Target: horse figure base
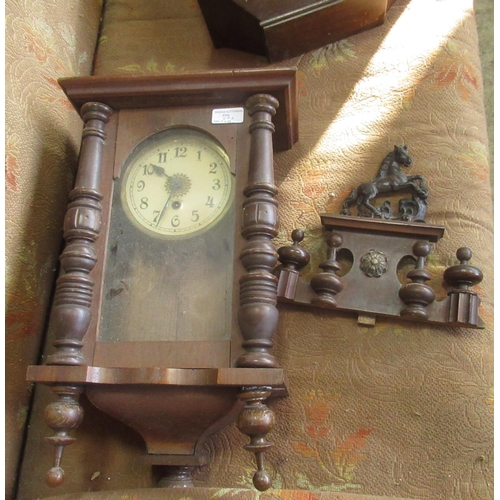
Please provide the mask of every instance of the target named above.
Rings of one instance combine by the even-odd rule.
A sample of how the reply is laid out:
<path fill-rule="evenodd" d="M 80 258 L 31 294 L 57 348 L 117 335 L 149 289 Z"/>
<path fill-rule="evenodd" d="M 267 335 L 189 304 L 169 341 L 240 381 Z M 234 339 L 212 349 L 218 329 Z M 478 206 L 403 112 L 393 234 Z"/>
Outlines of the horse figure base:
<path fill-rule="evenodd" d="M 363 217 L 378 218 L 386 220 L 398 220 L 412 222 L 425 222 L 424 218 L 425 216 L 427 205 L 427 200 L 416 197 L 411 198 L 413 199 L 404 198 L 399 200 L 398 213 L 394 214 L 391 207 L 391 201 L 387 200 L 379 207 L 376 207 L 372 205 L 368 209 L 363 205 L 358 205 L 358 210 L 357 217 Z M 349 216 L 353 214 L 345 207 L 340 214 Z"/>

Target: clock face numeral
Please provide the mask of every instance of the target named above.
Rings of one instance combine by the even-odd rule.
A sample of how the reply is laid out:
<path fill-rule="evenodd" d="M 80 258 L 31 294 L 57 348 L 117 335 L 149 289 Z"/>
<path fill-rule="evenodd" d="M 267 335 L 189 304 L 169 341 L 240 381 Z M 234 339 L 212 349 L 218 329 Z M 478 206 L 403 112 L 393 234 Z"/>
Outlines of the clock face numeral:
<path fill-rule="evenodd" d="M 171 223 L 172 227 L 178 227 L 180 225 L 180 221 L 179 216 L 175 215 L 176 216 L 173 216 L 170 223 Z"/>
<path fill-rule="evenodd" d="M 175 150 L 175 158 L 185 158 L 187 155 L 187 148 L 183 146 L 179 147 L 176 147 Z"/>
<path fill-rule="evenodd" d="M 218 222 L 228 209 L 233 197 L 233 175 L 230 170 L 228 157 L 218 143 L 207 134 L 193 129 L 177 128 L 157 133 L 144 141 L 134 150 L 125 163 L 121 191 L 122 204 L 127 215 L 133 224 L 152 236 L 168 238 L 176 238 L 192 236 Z"/>
<path fill-rule="evenodd" d="M 147 164 L 142 167 L 143 169 L 143 175 L 145 176 L 149 176 L 154 174 L 155 172 L 154 166 L 151 164 Z"/>

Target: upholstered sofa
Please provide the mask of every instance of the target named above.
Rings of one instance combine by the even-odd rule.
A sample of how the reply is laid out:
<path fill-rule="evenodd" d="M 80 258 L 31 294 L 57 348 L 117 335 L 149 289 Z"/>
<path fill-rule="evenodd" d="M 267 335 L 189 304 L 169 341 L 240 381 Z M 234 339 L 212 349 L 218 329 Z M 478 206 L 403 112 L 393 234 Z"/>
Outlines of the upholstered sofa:
<path fill-rule="evenodd" d="M 108 0 L 104 6 L 98 0 L 67 4 L 26 2 L 23 6 L 8 1 L 7 26 L 6 202 L 7 496 L 24 500 L 56 496 L 67 499 L 238 498 L 349 500 L 397 498 L 485 500 L 493 497 L 493 226 L 486 124 L 476 28 L 471 0 L 396 0 L 382 26 L 272 65 L 263 57 L 229 49 L 214 49 L 196 0 Z M 394 145 L 407 145 L 413 160 L 412 171 L 427 178 L 429 193 L 426 222 L 445 226 L 445 236 L 434 246 L 427 262 L 436 277 L 454 261 L 456 249 L 465 245 L 473 250 L 472 264 L 481 268 L 485 277 L 477 289 L 482 301 L 479 313 L 487 326 L 481 330 L 378 319 L 374 327 L 359 324 L 355 315 L 283 304 L 273 351 L 288 373 L 289 397 L 271 402 L 278 421 L 269 437 L 276 444 L 266 459 L 273 478 L 273 489 L 261 494 L 251 486 L 253 458 L 242 448 L 246 441 L 233 424 L 211 438 L 208 444 L 212 462 L 196 471 L 196 488 L 183 490 L 153 490 L 158 472 L 139 460 L 144 451 L 142 439 L 123 424 L 101 413 L 83 398 L 85 421 L 73 434 L 78 440 L 64 452 L 65 483 L 56 490 L 49 488 L 43 479 L 52 462 L 52 448 L 42 440 L 50 433 L 43 420 L 43 408 L 53 399 L 46 386 L 31 387 L 25 382 L 25 369 L 52 350 L 50 338 L 45 339 L 46 319 L 61 246 L 62 222 L 77 162 L 81 122 L 55 81 L 58 77 L 80 75 L 142 75 L 289 66 L 297 69 L 299 104 L 299 141 L 288 151 L 274 154 L 281 222 L 276 246 L 289 243 L 292 230 L 305 228 L 304 246 L 312 255 L 305 275 L 313 273 L 324 258 L 319 213 L 341 213 L 343 201 L 353 187 L 374 176 L 382 160 Z M 434 280 L 439 295 L 447 296 L 439 278 Z"/>

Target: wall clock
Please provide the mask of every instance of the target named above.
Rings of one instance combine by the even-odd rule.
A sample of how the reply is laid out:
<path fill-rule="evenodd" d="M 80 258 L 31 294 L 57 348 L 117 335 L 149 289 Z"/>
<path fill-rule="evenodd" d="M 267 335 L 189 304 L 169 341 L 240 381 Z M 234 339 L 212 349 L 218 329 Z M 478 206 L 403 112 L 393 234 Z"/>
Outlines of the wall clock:
<path fill-rule="evenodd" d="M 84 122 L 78 173 L 64 222 L 65 249 L 61 255 L 61 273 L 57 282 L 50 323 L 55 348 L 43 366 L 29 366 L 28 380 L 49 385 L 58 399 L 47 407 L 44 418 L 55 434 L 47 440 L 55 446 L 55 462 L 46 479 L 53 487 L 63 482 L 62 449 L 74 441 L 68 432 L 80 424 L 84 415 L 77 399 L 83 390 L 94 405 L 139 432 L 146 443 L 148 463 L 166 466 L 162 486 L 190 486 L 190 468 L 208 463 L 204 443 L 215 432 L 237 418 L 239 429 L 251 438 L 246 448 L 257 455 L 256 487 L 263 490 L 270 486 L 270 478 L 264 467 L 263 454 L 271 444 L 265 437 L 275 419 L 265 402 L 268 397 L 286 395 L 284 372 L 270 351 L 277 322 L 277 278 L 272 272 L 278 257 L 271 240 L 277 235 L 278 213 L 273 168 L 273 150 L 290 149 L 298 135 L 295 71 L 281 69 L 147 77 L 90 77 L 61 79 L 60 84 Z"/>

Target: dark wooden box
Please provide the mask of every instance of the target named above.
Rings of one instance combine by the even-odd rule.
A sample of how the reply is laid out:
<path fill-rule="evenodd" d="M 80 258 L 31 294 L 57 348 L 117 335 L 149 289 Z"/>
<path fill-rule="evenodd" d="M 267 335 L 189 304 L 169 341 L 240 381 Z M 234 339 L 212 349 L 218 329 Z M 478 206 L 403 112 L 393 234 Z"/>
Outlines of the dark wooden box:
<path fill-rule="evenodd" d="M 266 56 L 270 62 L 276 62 L 296 56 L 363 31 L 383 24 L 387 10 L 395 0 L 215 0 L 198 0 L 212 39 L 216 48 L 226 47 Z"/>

